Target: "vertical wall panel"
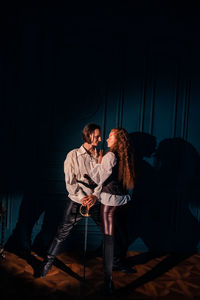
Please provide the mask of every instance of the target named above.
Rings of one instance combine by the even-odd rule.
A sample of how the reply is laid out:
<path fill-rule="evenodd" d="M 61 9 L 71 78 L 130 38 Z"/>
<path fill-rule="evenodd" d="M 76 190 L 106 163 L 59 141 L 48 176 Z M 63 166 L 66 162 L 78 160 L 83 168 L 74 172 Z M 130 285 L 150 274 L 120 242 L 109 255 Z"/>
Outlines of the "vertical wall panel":
<path fill-rule="evenodd" d="M 174 129 L 175 124 L 176 126 L 176 103 L 177 75 L 177 70 L 178 58 L 171 56 L 166 53 L 162 53 L 162 56 L 159 52 L 156 57 L 154 55 L 154 66 L 152 66 L 153 70 L 152 79 L 155 78 L 156 81 L 152 80 L 152 100 L 153 109 L 153 124 L 152 129 L 153 133 L 157 138 L 159 142 L 162 138 L 173 137 Z M 152 111 L 150 109 L 147 111 Z"/>
<path fill-rule="evenodd" d="M 122 126 L 129 132 L 138 131 L 142 131 L 144 126 L 145 103 L 146 97 L 147 74 L 148 68 L 147 57 L 146 57 L 144 40 L 137 36 L 137 31 L 132 31 L 129 37 L 129 40 L 126 51 L 126 57 L 124 58 L 125 64 L 123 77 L 124 79 L 122 84 L 123 90 L 124 99 L 123 106 L 123 119 Z M 138 40 L 133 47 L 132 42 L 131 44 L 132 39 Z"/>
<path fill-rule="evenodd" d="M 142 81 L 140 80 L 133 80 L 133 81 L 130 87 L 126 89 L 124 93 L 123 114 L 123 120 L 122 125 L 128 132 L 139 131 L 140 128 L 143 121 L 143 115 L 144 105 L 142 99 L 142 94 L 143 96 L 142 89 Z"/>
<path fill-rule="evenodd" d="M 192 79 L 190 93 L 190 99 L 188 111 L 188 131 L 187 136 L 188 136 L 187 140 L 194 145 L 198 152 L 199 154 L 200 152 L 200 137 L 199 139 L 200 127 L 199 115 L 200 107 L 200 79 L 194 79 L 196 78 Z"/>

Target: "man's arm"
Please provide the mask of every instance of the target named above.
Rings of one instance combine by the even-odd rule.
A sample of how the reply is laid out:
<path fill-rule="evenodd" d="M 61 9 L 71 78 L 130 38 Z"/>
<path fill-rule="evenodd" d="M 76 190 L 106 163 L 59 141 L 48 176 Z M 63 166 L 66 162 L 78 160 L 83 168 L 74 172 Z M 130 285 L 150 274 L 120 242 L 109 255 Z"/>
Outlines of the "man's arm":
<path fill-rule="evenodd" d="M 86 195 L 85 193 L 78 183 L 76 179 L 76 175 L 74 169 L 74 164 L 73 151 L 72 151 L 68 153 L 64 162 L 64 168 L 65 178 L 66 188 L 69 194 L 75 195 L 81 202 L 81 199 L 85 197 Z"/>

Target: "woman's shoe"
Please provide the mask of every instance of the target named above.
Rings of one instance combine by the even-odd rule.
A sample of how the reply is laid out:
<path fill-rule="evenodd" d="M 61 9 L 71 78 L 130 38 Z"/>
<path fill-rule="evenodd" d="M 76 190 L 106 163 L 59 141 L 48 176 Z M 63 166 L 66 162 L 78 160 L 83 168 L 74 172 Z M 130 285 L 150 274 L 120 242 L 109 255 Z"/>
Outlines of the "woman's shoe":
<path fill-rule="evenodd" d="M 118 271 L 129 274 L 138 272 L 133 268 L 132 268 L 126 264 L 121 262 L 116 263 L 118 264 L 113 265 L 113 269 L 111 270 L 116 271 Z"/>
<path fill-rule="evenodd" d="M 114 286 L 112 280 L 113 279 L 105 279 L 104 282 L 104 284 L 101 290 L 101 293 L 104 295 L 112 295 L 114 292 Z"/>

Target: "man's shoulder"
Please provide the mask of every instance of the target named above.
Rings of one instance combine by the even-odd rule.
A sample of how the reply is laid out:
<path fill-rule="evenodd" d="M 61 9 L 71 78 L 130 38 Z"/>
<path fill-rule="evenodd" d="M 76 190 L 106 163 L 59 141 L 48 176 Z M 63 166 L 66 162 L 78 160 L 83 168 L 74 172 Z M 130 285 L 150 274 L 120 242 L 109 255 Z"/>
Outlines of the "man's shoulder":
<path fill-rule="evenodd" d="M 76 148 L 71 150 L 67 153 L 70 154 L 75 153 L 81 148 Z"/>
<path fill-rule="evenodd" d="M 66 157 L 74 157 L 78 155 L 83 153 L 82 147 L 77 148 L 73 149 L 68 152 Z"/>
<path fill-rule="evenodd" d="M 78 153 L 79 148 L 77 148 L 70 150 L 67 154 L 67 158 L 68 156 L 72 156 L 76 155 L 77 151 Z"/>
<path fill-rule="evenodd" d="M 75 148 L 77 149 L 73 149 L 68 152 L 66 156 L 66 160 L 68 158 L 74 157 L 76 154 L 79 148 Z"/>

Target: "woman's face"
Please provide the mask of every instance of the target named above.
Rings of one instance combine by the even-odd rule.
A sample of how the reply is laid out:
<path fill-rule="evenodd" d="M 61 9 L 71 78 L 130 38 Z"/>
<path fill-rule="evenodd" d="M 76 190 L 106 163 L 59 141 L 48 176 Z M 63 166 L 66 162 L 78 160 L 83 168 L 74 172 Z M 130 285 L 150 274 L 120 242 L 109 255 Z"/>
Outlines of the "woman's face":
<path fill-rule="evenodd" d="M 115 145 L 116 141 L 116 133 L 115 132 L 111 130 L 111 131 L 107 140 L 107 144 L 108 148 L 111 148 Z"/>

